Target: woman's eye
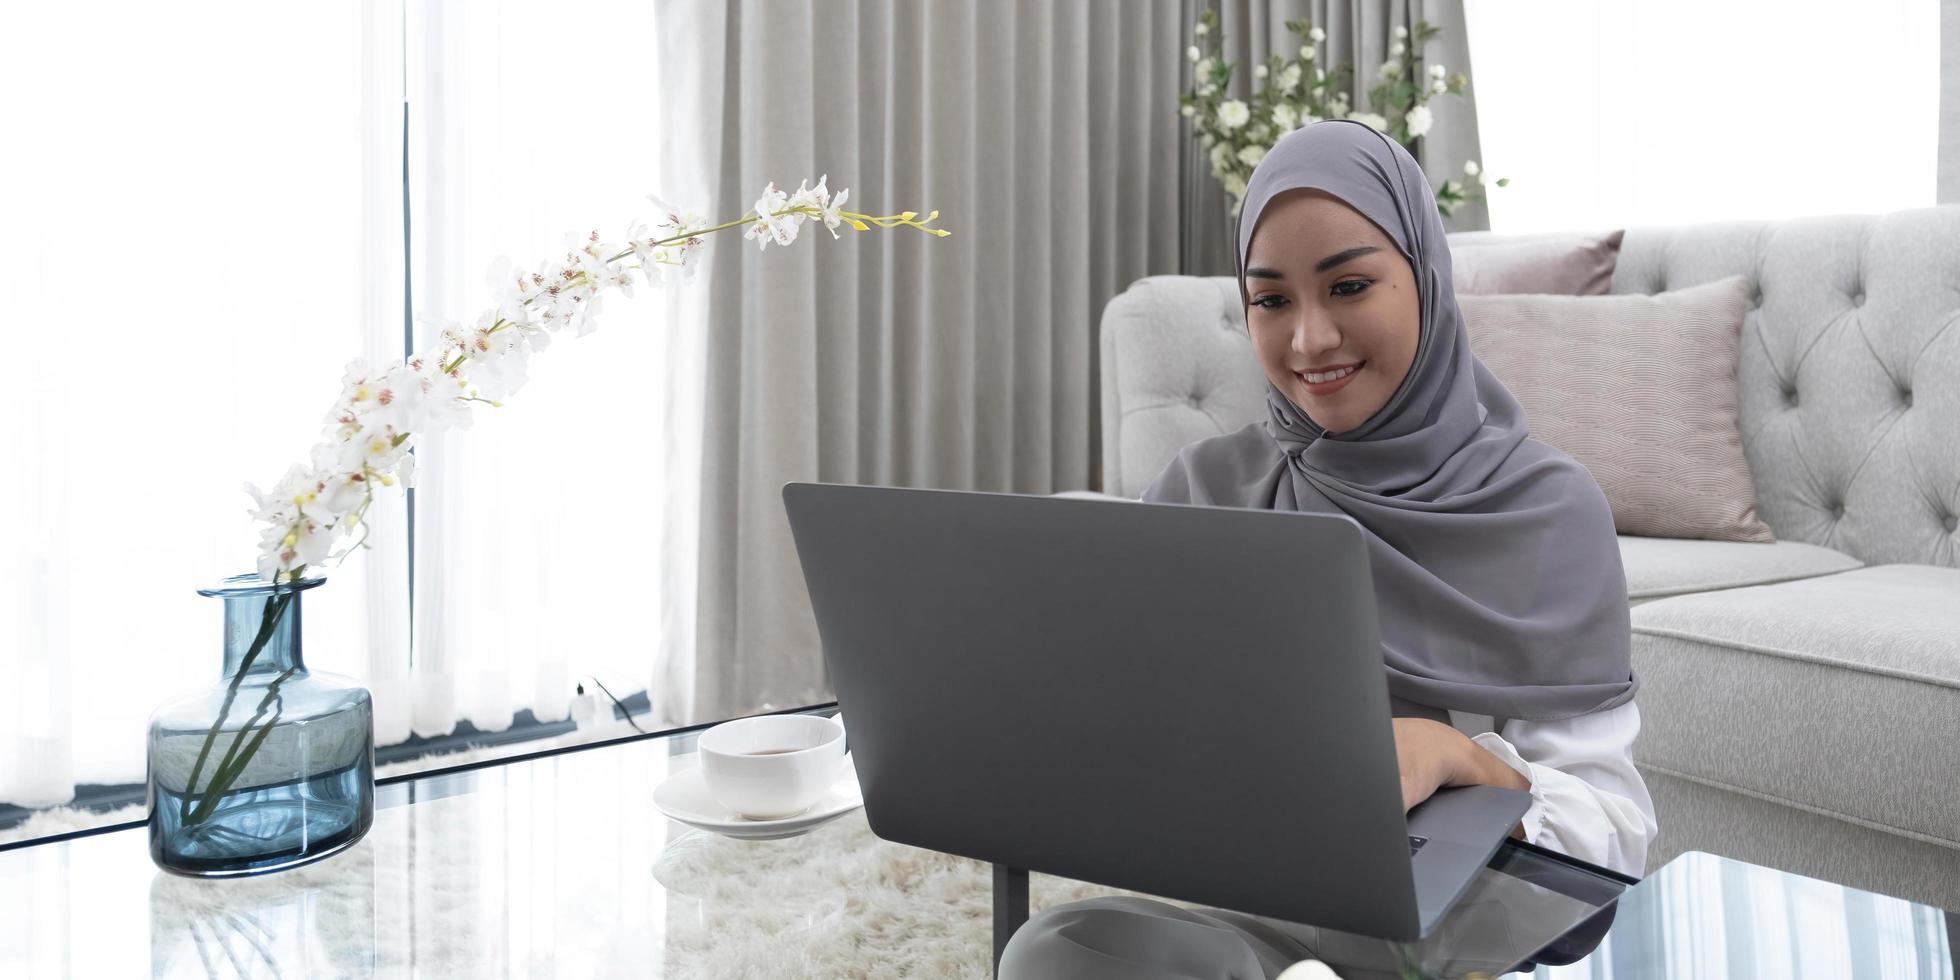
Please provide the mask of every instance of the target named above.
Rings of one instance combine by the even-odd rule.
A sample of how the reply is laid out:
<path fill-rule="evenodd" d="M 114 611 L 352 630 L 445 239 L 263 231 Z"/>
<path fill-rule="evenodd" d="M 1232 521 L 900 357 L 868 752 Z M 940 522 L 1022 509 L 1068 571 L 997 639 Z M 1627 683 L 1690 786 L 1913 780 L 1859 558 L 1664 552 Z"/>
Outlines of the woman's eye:
<path fill-rule="evenodd" d="M 1367 280 L 1347 280 L 1336 284 L 1333 288 L 1334 295 L 1341 296 L 1352 296 L 1366 290 L 1370 284 Z M 1342 291 L 1342 286 L 1355 286 L 1360 288 Z"/>
<path fill-rule="evenodd" d="M 1285 302 L 1283 298 L 1277 295 L 1266 295 L 1253 300 L 1251 305 L 1256 308 L 1265 309 L 1276 309 Z"/>

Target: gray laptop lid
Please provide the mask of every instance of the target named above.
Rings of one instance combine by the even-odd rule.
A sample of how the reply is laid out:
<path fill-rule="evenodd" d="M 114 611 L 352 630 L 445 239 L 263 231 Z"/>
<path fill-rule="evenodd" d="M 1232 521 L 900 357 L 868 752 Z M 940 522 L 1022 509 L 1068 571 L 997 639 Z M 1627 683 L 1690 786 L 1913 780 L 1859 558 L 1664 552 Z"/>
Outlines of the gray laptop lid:
<path fill-rule="evenodd" d="M 835 692 L 848 720 L 870 828 L 885 839 L 1082 880 L 1366 934 L 1414 939 L 1420 930 L 1365 544 L 1353 519 L 1332 515 L 950 491 L 790 483 L 783 492 Z"/>

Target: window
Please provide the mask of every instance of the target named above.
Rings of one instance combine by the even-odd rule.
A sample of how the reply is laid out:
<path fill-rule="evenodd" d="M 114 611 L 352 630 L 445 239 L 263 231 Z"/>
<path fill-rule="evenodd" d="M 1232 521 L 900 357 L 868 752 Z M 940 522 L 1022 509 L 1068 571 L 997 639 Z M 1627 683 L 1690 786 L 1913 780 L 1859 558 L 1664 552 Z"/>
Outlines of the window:
<path fill-rule="evenodd" d="M 46 4 L 10 14 L 16 35 L 36 38 L 0 62 L 4 90 L 58 95 L 0 101 L 14 151 L 0 158 L 0 252 L 14 277 L 6 337 L 19 366 L 0 396 L 10 422 L 0 504 L 13 519 L 0 566 L 0 808 L 57 806 L 84 787 L 141 783 L 145 720 L 158 703 L 220 676 L 220 603 L 193 590 L 253 568 L 257 536 L 243 484 L 269 487 L 317 441 L 348 361 L 393 359 L 430 343 L 443 320 L 470 320 L 490 302 L 486 270 L 500 254 L 528 267 L 560 252 L 566 233 L 598 228 L 613 237 L 654 211 L 643 195 L 661 190 L 661 94 L 649 88 L 653 5 L 623 0 L 465 4 L 389 0 L 291 7 L 231 0 L 187 6 L 126 3 L 84 17 Z M 385 492 L 368 515 L 371 546 L 328 570 L 329 583 L 305 597 L 304 646 L 309 667 L 357 677 L 375 693 L 378 744 L 566 717 L 574 684 L 594 678 L 636 705 L 658 669 L 648 595 L 661 588 L 662 521 L 669 478 L 661 447 L 678 299 L 651 299 L 610 298 L 598 331 L 535 363 L 531 382 L 505 409 L 481 408 L 473 428 L 422 447 L 413 529 L 400 491 Z M 642 431 L 645 452 L 620 452 Z"/>
<path fill-rule="evenodd" d="M 9 677 L 0 711 L 0 800 L 45 805 L 66 800 L 73 782 L 141 782 L 147 713 L 188 679 L 217 677 L 219 603 L 192 590 L 251 568 L 255 538 L 244 482 L 269 486 L 312 445 L 345 363 L 365 351 L 364 319 L 373 299 L 392 291 L 399 311 L 400 281 L 366 260 L 387 246 L 386 233 L 370 224 L 372 198 L 400 192 L 363 159 L 365 24 L 360 6 L 232 4 L 130 5 L 85 15 L 47 4 L 10 13 L 18 44 L 0 64 L 0 111 L 13 138 L 0 168 L 0 253 L 13 279 L 6 332 L 19 383 L 0 386 L 0 409 L 9 418 L 8 479 L 0 481 L 0 507 L 13 518 L 0 561 L 0 671 Z M 323 591 L 304 619 L 312 661 L 323 670 L 362 674 L 369 599 L 360 582 L 371 562 L 401 556 L 369 554 L 349 561 L 346 586 Z"/>
<path fill-rule="evenodd" d="M 1490 178 L 1509 177 L 1510 186 L 1490 189 L 1492 231 L 1527 232 L 1845 213 L 1874 213 L 1934 205 L 1939 84 L 1939 9 L 1934 0 L 1885 0 L 1852 8 L 1809 0 L 1705 4 L 1676 0 L 1637 3 L 1536 0 L 1466 0 L 1466 14 L 1484 169 Z"/>

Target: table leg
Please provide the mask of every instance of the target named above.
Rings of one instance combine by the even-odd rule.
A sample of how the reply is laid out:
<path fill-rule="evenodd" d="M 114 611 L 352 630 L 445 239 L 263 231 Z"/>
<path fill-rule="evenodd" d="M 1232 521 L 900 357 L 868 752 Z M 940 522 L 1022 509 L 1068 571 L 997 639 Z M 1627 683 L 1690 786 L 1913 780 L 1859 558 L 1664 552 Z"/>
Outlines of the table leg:
<path fill-rule="evenodd" d="M 995 862 L 993 866 L 993 889 L 994 909 L 993 932 L 993 956 L 994 972 L 997 977 L 1001 956 L 1008 941 L 1017 929 L 1029 918 L 1029 872 L 1024 869 L 1012 868 Z"/>

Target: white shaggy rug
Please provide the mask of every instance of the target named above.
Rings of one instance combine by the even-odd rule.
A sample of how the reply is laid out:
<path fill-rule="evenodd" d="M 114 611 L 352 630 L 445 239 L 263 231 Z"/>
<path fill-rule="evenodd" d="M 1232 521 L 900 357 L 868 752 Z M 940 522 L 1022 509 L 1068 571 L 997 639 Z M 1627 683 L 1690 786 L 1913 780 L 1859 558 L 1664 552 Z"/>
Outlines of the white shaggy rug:
<path fill-rule="evenodd" d="M 0 844 L 67 833 L 126 822 L 146 820 L 146 805 L 139 803 L 113 809 L 99 810 L 63 806 L 35 811 L 22 822 L 11 827 L 0 828 Z"/>
<path fill-rule="evenodd" d="M 511 813 L 507 802 L 488 807 L 466 794 L 377 811 L 376 826 L 360 844 L 328 860 L 276 875 L 212 883 L 149 873 L 149 953 L 155 975 L 276 976 L 318 969 L 330 975 L 465 977 L 539 974 L 688 978 L 879 977 L 987 977 L 992 956 L 992 871 L 980 862 L 879 840 L 858 810 L 799 838 L 745 842 L 695 830 L 679 832 L 656 814 L 626 816 L 627 846 L 613 833 L 568 834 L 517 848 L 500 836 Z M 1031 911 L 1120 890 L 1036 874 L 1030 877 Z"/>
<path fill-rule="evenodd" d="M 330 972 L 360 975 L 411 971 L 431 977 L 521 974 L 553 963 L 548 943 L 543 961 L 521 959 L 505 932 L 542 932 L 591 955 L 582 965 L 593 975 L 646 976 L 654 958 L 659 975 L 671 978 L 885 977 L 987 977 L 992 957 L 992 871 L 981 862 L 879 840 L 859 810 L 796 839 L 746 842 L 690 829 L 661 846 L 657 831 L 650 853 L 600 878 L 611 883 L 590 896 L 558 891 L 543 909 L 532 903 L 522 925 L 508 919 L 528 902 L 509 891 L 511 866 L 493 874 L 468 827 L 473 812 L 467 796 L 427 801 L 415 808 L 378 811 L 376 828 L 360 845 L 326 861 L 281 874 L 219 883 L 192 881 L 157 872 L 151 885 L 151 952 L 158 975 L 177 969 L 221 975 L 275 975 L 324 953 Z M 146 818 L 139 804 L 102 812 L 54 807 L 0 833 L 0 843 Z M 1094 896 L 1135 893 L 1037 874 L 1030 877 L 1030 911 Z M 665 911 L 626 935 L 602 921 L 648 887 L 665 891 Z M 380 776 L 439 768 L 511 754 L 507 748 L 470 750 L 381 767 Z M 602 867 L 613 845 L 603 840 L 570 843 L 537 863 L 571 859 L 575 867 Z M 415 839 L 410 822 L 458 831 Z M 531 880 L 554 877 L 534 862 Z"/>
<path fill-rule="evenodd" d="M 663 845 L 654 839 L 647 864 L 630 858 L 608 870 L 600 862 L 611 841 L 572 842 L 498 865 L 467 832 L 415 840 L 406 807 L 383 812 L 370 836 L 340 856 L 277 875 L 211 883 L 155 873 L 150 886 L 151 949 L 156 975 L 280 976 L 306 965 L 337 975 L 464 977 L 547 974 L 603 977 L 726 978 L 985 978 L 991 970 L 991 868 L 978 862 L 878 840 L 858 810 L 802 837 L 773 841 L 741 841 L 689 830 Z M 1030 882 L 1033 909 L 1116 891 L 1034 874 Z M 423 822 L 466 830 L 474 812 L 468 798 L 450 797 L 419 804 Z M 541 872 L 552 862 L 591 869 L 554 886 Z"/>
<path fill-rule="evenodd" d="M 696 831 L 672 842 L 656 864 L 653 875 L 671 894 L 701 899 L 702 917 L 668 921 L 666 964 L 669 977 L 984 977 L 990 974 L 992 950 L 992 867 L 976 861 L 879 840 L 858 811 L 802 837 L 776 842 L 745 842 Z M 1030 876 L 1031 909 L 1123 891 L 1038 874 Z"/>

